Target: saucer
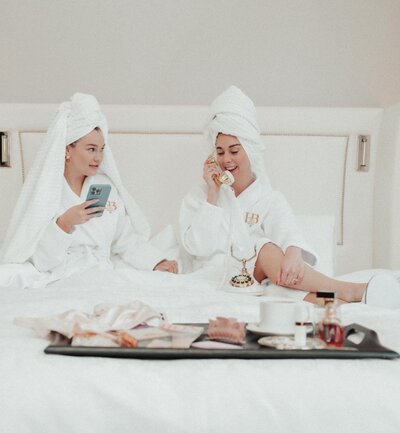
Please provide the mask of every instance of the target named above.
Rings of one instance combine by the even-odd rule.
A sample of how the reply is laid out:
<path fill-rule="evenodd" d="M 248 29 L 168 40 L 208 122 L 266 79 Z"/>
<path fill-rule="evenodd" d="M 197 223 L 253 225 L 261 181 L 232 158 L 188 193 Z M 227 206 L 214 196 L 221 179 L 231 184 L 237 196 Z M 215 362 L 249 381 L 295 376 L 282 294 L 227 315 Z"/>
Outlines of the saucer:
<path fill-rule="evenodd" d="M 261 328 L 260 329 L 259 324 L 255 323 L 248 323 L 247 326 L 247 330 L 257 335 L 263 336 L 268 335 L 277 335 L 284 336 L 293 335 L 294 333 L 294 328 L 293 331 L 288 331 L 284 332 L 276 330 L 271 329 Z"/>
<path fill-rule="evenodd" d="M 264 294 L 265 288 L 264 286 L 258 285 L 251 285 L 253 286 L 240 288 L 238 287 L 229 286 L 224 289 L 225 292 L 237 294 L 245 294 L 259 296 Z"/>
<path fill-rule="evenodd" d="M 262 346 L 270 347 L 275 348 L 279 350 L 310 350 L 317 349 L 326 348 L 326 345 L 319 344 L 315 342 L 313 338 L 307 338 L 306 344 L 301 346 L 297 345 L 293 337 L 281 336 L 264 336 L 258 340 L 258 344 Z"/>
<path fill-rule="evenodd" d="M 284 336 L 293 336 L 294 334 L 294 328 L 293 331 L 288 331 L 284 332 L 276 330 L 263 328 L 260 328 L 258 323 L 248 323 L 247 326 L 247 330 L 248 330 L 256 335 L 265 336 L 273 335 Z M 311 334 L 313 331 L 313 326 L 310 322 L 306 326 L 306 330 L 307 334 Z"/>

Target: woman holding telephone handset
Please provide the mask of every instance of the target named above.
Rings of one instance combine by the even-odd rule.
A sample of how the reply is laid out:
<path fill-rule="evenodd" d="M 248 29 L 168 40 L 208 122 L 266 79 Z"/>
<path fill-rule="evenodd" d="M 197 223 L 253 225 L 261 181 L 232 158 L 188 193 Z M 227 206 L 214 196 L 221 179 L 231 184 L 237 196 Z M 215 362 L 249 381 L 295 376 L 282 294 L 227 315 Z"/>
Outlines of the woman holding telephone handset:
<path fill-rule="evenodd" d="M 140 270 L 158 270 L 178 273 L 177 262 L 166 260 L 164 254 L 149 242 L 150 229 L 143 214 L 135 202 L 123 186 L 111 151 L 107 144 L 107 123 L 95 98 L 91 95 L 75 94 L 70 101 L 61 104 L 49 129 L 44 142 L 28 175 L 15 210 L 2 250 L 2 263 L 32 263 L 37 270 L 50 274 L 50 282 L 94 266 L 113 267 L 120 264 Z"/>
<path fill-rule="evenodd" d="M 400 290 L 397 281 L 389 274 L 377 274 L 369 283 L 353 283 L 340 281 L 327 277 L 314 269 L 317 259 L 314 253 L 310 250 L 297 226 L 295 216 L 283 195 L 271 187 L 263 162 L 264 145 L 261 139 L 254 103 L 239 89 L 231 86 L 212 102 L 209 122 L 206 128 L 206 134 L 211 144 L 214 157 L 210 156 L 203 164 L 203 177 L 205 184 L 197 186 L 185 198 L 181 206 L 180 221 L 182 243 L 189 254 L 193 255 L 195 272 L 201 272 L 222 282 L 224 289 L 231 292 L 260 294 L 265 291 L 257 284 L 268 278 L 272 284 L 266 287 L 266 294 L 284 296 L 316 302 L 316 291 L 333 291 L 341 302 L 355 302 L 363 300 L 378 305 L 394 302 L 400 303 Z"/>

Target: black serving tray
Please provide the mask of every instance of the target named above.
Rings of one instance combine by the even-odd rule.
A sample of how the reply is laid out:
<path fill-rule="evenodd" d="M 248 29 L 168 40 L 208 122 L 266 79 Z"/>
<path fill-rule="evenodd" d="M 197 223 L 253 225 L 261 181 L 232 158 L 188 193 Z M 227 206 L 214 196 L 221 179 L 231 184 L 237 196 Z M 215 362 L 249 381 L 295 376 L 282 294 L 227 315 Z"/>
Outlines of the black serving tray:
<path fill-rule="evenodd" d="M 357 324 L 352 324 L 345 327 L 345 336 L 344 349 L 280 350 L 259 345 L 257 341 L 262 338 L 247 331 L 245 344 L 242 350 L 220 349 L 205 349 L 191 348 L 187 349 L 149 348 L 126 348 L 70 346 L 70 340 L 57 333 L 53 333 L 54 339 L 44 350 L 46 354 L 52 354 L 76 356 L 88 356 L 163 360 L 182 359 L 225 359 L 229 358 L 242 359 L 355 359 L 370 358 L 393 359 L 400 357 L 398 353 L 381 345 L 376 332 Z M 359 344 L 349 341 L 349 335 L 361 333 L 365 335 Z M 204 331 L 197 341 L 206 339 L 207 324 L 194 323 L 198 326 L 203 326 Z"/>

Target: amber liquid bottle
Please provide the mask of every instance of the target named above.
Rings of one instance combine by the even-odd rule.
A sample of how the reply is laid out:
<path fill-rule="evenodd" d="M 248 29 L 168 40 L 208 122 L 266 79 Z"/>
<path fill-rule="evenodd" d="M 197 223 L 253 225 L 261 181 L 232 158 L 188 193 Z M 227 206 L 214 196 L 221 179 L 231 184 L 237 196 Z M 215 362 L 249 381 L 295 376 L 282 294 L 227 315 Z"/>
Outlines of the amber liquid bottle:
<path fill-rule="evenodd" d="M 319 322 L 317 326 L 317 334 L 319 338 L 323 341 L 329 346 L 342 347 L 344 340 L 344 331 L 337 313 L 335 299 L 326 302 L 325 307 L 325 313 L 323 318 Z"/>

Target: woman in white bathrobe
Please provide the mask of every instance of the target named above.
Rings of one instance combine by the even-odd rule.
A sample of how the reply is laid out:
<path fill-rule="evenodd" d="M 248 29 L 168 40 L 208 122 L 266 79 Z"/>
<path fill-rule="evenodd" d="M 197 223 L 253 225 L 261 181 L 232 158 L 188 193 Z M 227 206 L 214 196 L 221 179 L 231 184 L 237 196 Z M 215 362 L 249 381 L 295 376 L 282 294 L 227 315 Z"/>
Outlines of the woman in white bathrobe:
<path fill-rule="evenodd" d="M 193 256 L 194 270 L 220 278 L 225 288 L 229 287 L 228 279 L 236 274 L 240 274 L 241 259 L 247 259 L 246 268 L 256 281 L 256 285 L 266 279 L 273 283 L 267 293 L 286 296 L 316 302 L 316 291 L 334 291 L 341 302 L 361 301 L 366 291 L 367 283 L 352 283 L 335 280 L 316 271 L 313 267 L 317 260 L 315 254 L 310 250 L 297 226 L 292 210 L 282 194 L 272 189 L 265 171 L 262 152 L 264 148 L 260 135 L 254 104 L 241 90 L 233 86 L 224 92 L 212 103 L 210 117 L 206 132 L 216 155 L 216 163 L 205 161 L 203 172 L 204 184 L 198 186 L 186 196 L 182 204 L 180 216 L 181 238 L 184 248 Z M 232 186 L 222 185 L 213 179 L 224 171 L 229 171 L 235 180 Z M 388 276 L 389 286 L 398 288 L 398 283 Z M 381 298 L 372 293 L 370 298 Z M 380 276 L 380 283 L 387 278 Z"/>
<path fill-rule="evenodd" d="M 95 98 L 91 95 L 75 94 L 69 102 L 61 104 L 22 190 L 2 250 L 2 263 L 30 263 L 39 271 L 47 275 L 46 283 L 66 277 L 81 270 L 96 266 L 111 269 L 119 265 L 131 267 L 138 270 L 158 270 L 177 273 L 177 263 L 166 259 L 164 253 L 149 242 L 149 227 L 139 208 L 123 186 L 110 149 L 107 144 L 107 124 Z M 105 209 L 97 207 L 87 209 L 88 205 L 95 204 L 97 200 L 86 201 L 87 193 L 91 184 L 111 184 L 111 192 Z"/>

